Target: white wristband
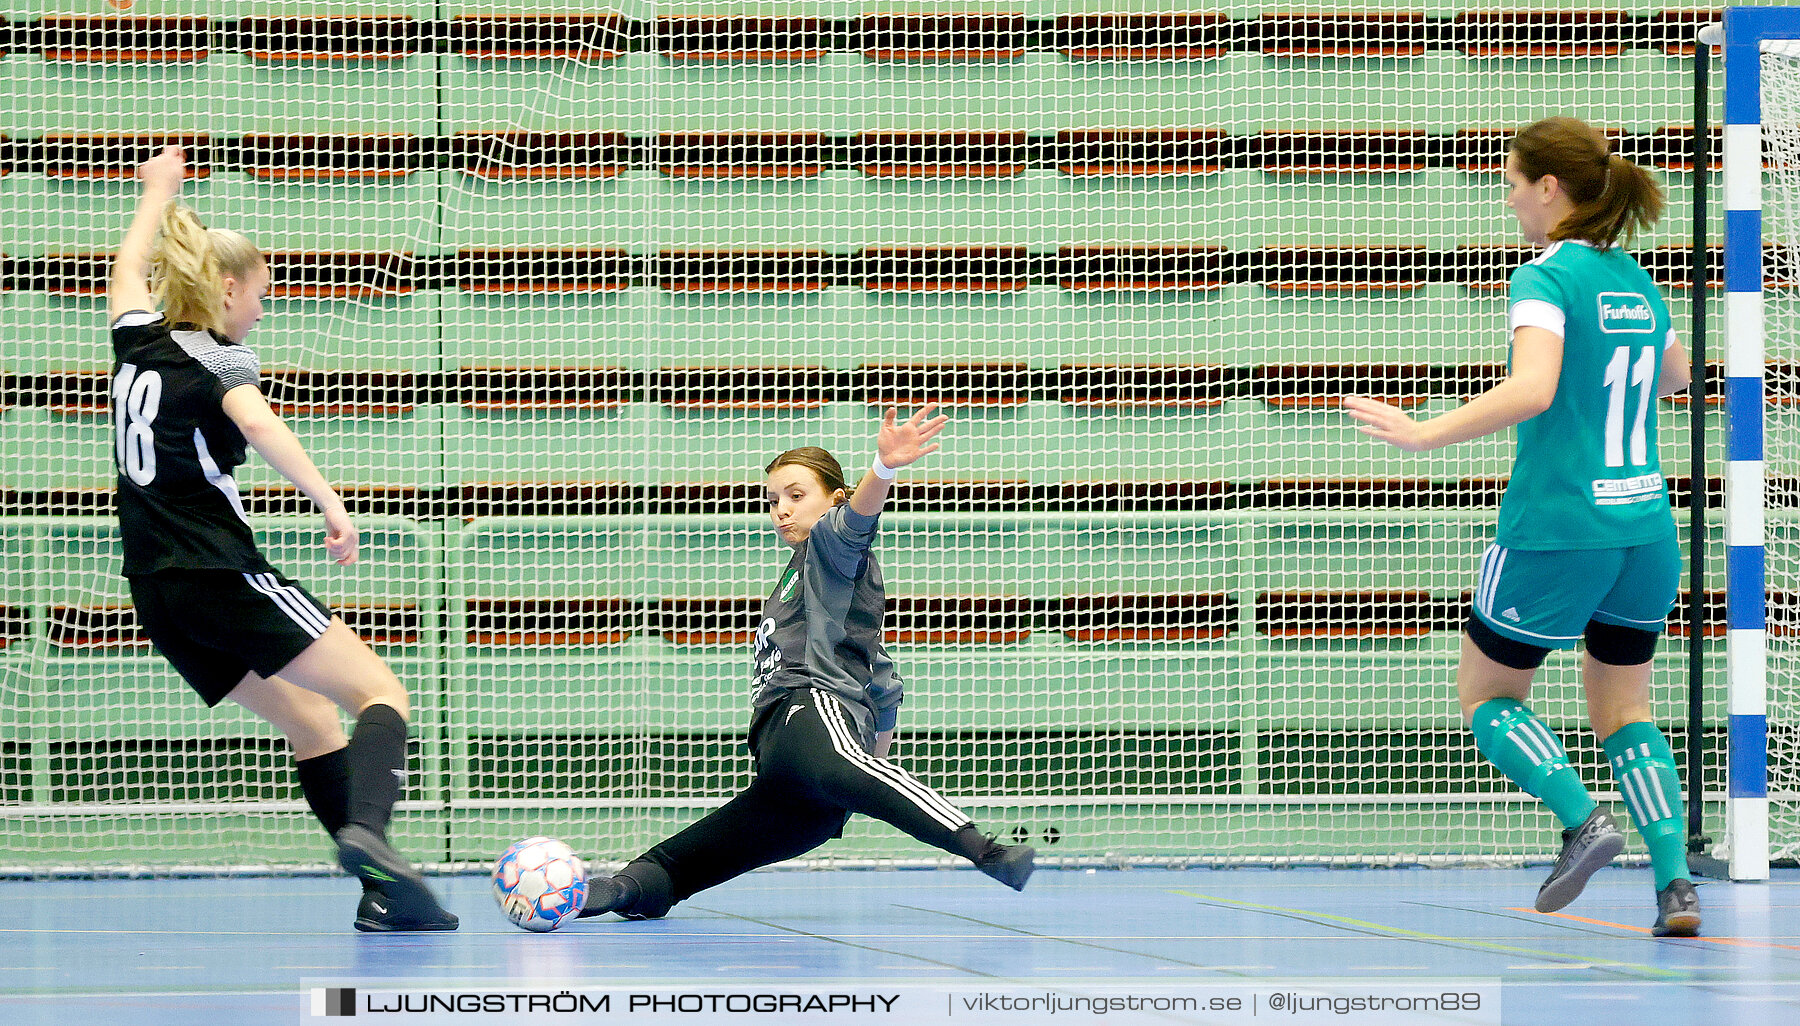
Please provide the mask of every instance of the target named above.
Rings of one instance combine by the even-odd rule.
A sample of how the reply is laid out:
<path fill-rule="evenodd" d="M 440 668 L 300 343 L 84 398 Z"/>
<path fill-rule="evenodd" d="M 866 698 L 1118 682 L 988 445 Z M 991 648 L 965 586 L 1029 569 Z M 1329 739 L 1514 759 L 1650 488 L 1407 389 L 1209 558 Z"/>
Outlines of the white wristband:
<path fill-rule="evenodd" d="M 871 472 L 881 479 L 891 481 L 895 479 L 897 473 L 897 469 L 886 466 L 878 455 L 874 459 L 871 468 Z"/>

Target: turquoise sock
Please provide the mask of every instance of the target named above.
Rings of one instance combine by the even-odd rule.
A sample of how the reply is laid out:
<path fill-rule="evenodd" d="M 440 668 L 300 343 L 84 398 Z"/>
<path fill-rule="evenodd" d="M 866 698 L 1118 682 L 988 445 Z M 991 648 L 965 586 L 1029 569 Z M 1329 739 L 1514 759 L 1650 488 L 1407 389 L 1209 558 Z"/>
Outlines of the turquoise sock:
<path fill-rule="evenodd" d="M 1489 700 L 1477 708 L 1470 724 L 1479 750 L 1510 780 L 1545 803 L 1567 828 L 1578 827 L 1598 805 L 1573 769 L 1559 740 L 1525 705 L 1511 698 Z"/>
<path fill-rule="evenodd" d="M 1656 889 L 1661 890 L 1674 880 L 1688 878 L 1685 844 L 1685 819 L 1681 788 L 1672 752 L 1664 734 L 1650 721 L 1626 724 L 1604 740 L 1603 749 L 1620 787 L 1628 812 L 1647 845 L 1651 857 Z"/>

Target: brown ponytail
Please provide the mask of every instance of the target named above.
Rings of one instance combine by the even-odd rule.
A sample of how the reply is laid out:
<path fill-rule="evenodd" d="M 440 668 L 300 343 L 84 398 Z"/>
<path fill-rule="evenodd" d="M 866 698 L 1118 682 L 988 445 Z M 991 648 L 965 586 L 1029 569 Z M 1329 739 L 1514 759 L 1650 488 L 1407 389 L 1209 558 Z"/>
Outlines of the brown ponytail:
<path fill-rule="evenodd" d="M 262 253 L 244 236 L 234 231 L 206 228 L 192 210 L 172 199 L 163 209 L 158 234 L 150 255 L 150 291 L 171 323 L 189 323 L 216 330 L 223 325 L 224 277 L 245 281 L 253 269 L 266 262 Z"/>
<path fill-rule="evenodd" d="M 765 475 L 780 467 L 794 465 L 805 467 L 811 471 L 829 495 L 841 490 L 849 494 L 840 462 L 826 450 L 815 446 L 808 446 L 787 451 L 774 458 L 765 468 Z"/>
<path fill-rule="evenodd" d="M 1517 158 L 1518 170 L 1528 182 L 1535 182 L 1548 175 L 1554 175 L 1575 209 L 1547 233 L 1550 240 L 1577 239 L 1608 248 L 1654 225 L 1666 206 L 1661 190 L 1646 170 L 1612 152 L 1611 142 L 1599 130 L 1576 118 L 1554 117 L 1536 122 L 1519 132 L 1508 149 Z"/>

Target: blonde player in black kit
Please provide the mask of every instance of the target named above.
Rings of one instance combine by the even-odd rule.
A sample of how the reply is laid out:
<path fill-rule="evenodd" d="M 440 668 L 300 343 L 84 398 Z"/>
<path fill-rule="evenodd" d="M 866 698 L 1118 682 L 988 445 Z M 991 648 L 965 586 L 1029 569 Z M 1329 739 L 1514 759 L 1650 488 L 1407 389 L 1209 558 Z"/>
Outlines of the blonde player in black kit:
<path fill-rule="evenodd" d="M 107 307 L 115 358 L 111 394 L 123 559 L 137 616 L 154 644 L 210 707 L 228 698 L 276 726 L 292 746 L 303 794 L 338 847 L 339 862 L 365 885 L 354 926 L 364 931 L 454 930 L 459 921 L 440 906 L 415 868 L 389 845 L 384 834 L 406 776 L 407 692 L 383 661 L 318 600 L 270 566 L 258 550 L 231 475 L 250 445 L 319 507 L 324 516 L 327 554 L 342 566 L 357 560 L 358 536 L 342 502 L 262 396 L 258 357 L 241 343 L 261 316 L 271 277 L 264 257 L 244 236 L 206 227 L 176 199 L 186 172 L 183 151 L 171 146 L 138 169 L 144 191 L 110 272 Z M 355 732 L 346 738 L 337 708 L 356 716 Z"/>
<path fill-rule="evenodd" d="M 839 835 L 852 812 L 875 816 L 928 844 L 970 859 L 981 871 L 1020 891 L 1035 867 L 1032 847 L 1002 845 L 977 831 L 967 814 L 886 757 L 896 725 L 903 684 L 882 643 L 886 588 L 871 548 L 895 471 L 938 449 L 933 439 L 948 421 L 926 407 L 904 421 L 888 410 L 878 434 L 876 460 L 852 493 L 847 490 L 840 464 L 823 449 L 808 447 L 785 452 L 766 467 L 766 498 L 774 528 L 794 552 L 775 582 L 756 635 L 749 744 L 757 767 L 754 783 L 724 806 L 640 856 L 610 879 L 592 879 L 582 918 L 613 912 L 632 919 L 660 918 L 678 901 L 756 868 L 799 856 Z"/>

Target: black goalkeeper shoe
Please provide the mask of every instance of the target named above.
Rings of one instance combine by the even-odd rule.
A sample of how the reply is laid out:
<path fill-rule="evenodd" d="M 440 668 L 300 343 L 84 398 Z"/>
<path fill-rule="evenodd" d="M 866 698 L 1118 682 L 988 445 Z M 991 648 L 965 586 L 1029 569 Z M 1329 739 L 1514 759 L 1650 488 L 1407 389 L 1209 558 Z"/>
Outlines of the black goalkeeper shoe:
<path fill-rule="evenodd" d="M 590 918 L 629 908 L 635 902 L 638 892 L 636 884 L 628 878 L 589 876 L 588 889 L 583 908 L 577 913 L 577 918 Z"/>
<path fill-rule="evenodd" d="M 1671 881 L 1669 885 L 1658 892 L 1658 916 L 1652 929 L 1653 935 L 1659 937 L 1698 937 L 1702 919 L 1696 892 L 1690 880 L 1683 878 Z"/>
<path fill-rule="evenodd" d="M 443 909 L 416 869 L 381 837 L 365 827 L 352 824 L 341 829 L 336 836 L 340 866 L 372 888 L 365 890 L 354 926 L 365 932 L 437 931 L 455 930 L 459 924 L 457 917 Z"/>
<path fill-rule="evenodd" d="M 980 871 L 1017 891 L 1022 891 L 1035 868 L 1035 850 L 1027 845 L 1001 846 L 990 837 L 988 849 L 974 862 Z"/>
<path fill-rule="evenodd" d="M 1625 837 L 1609 814 L 1603 808 L 1596 808 L 1578 828 L 1564 830 L 1562 851 L 1550 874 L 1541 886 L 1534 907 L 1538 912 L 1545 913 L 1557 911 L 1568 905 L 1581 893 L 1590 877 L 1617 857 L 1624 847 Z"/>

